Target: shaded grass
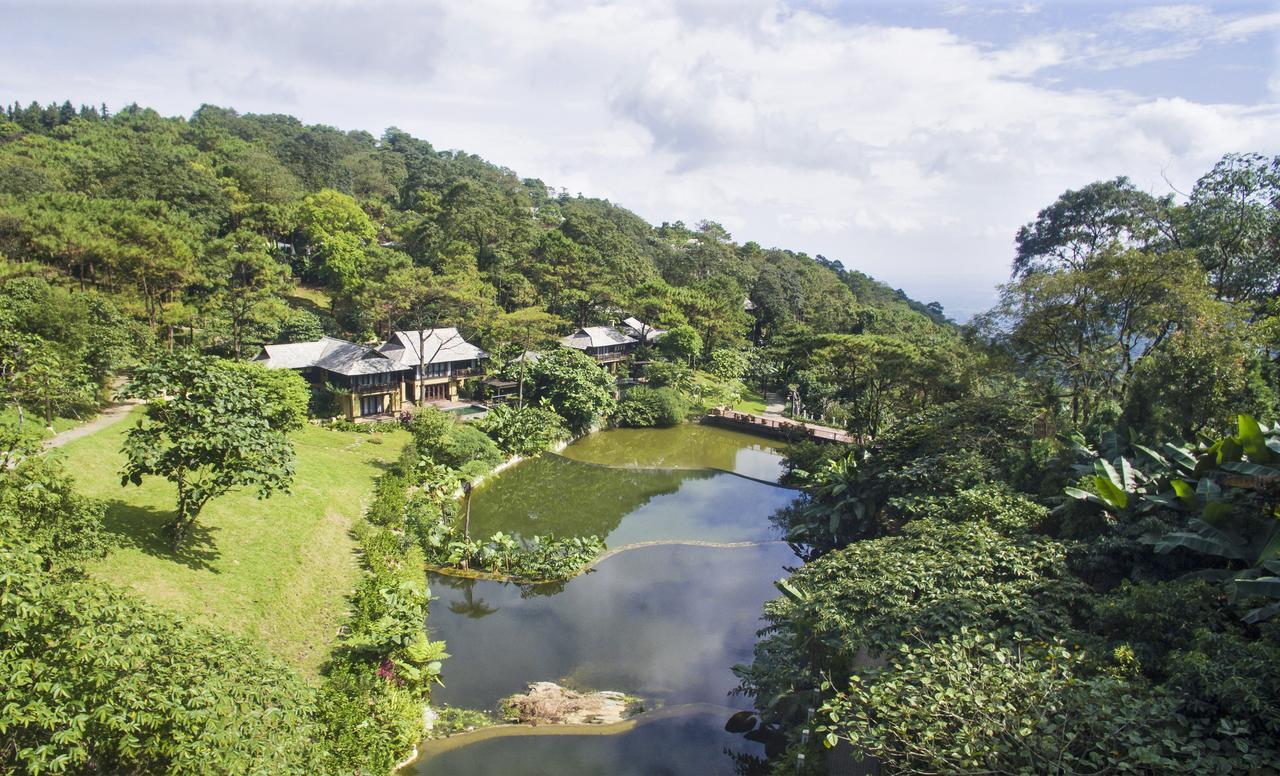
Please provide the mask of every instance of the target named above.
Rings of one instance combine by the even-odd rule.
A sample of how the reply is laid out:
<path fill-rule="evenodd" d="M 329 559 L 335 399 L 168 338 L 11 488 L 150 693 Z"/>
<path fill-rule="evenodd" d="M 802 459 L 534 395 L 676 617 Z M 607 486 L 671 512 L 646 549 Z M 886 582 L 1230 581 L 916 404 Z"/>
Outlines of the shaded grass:
<path fill-rule="evenodd" d="M 735 410 L 759 414 L 765 411 L 764 395 L 743 385 L 743 392 L 741 396 L 732 406 Z M 702 370 L 694 370 L 694 382 L 711 397 L 724 381 Z M 700 404 L 702 411 L 716 404 L 716 398 L 710 398 Z"/>
<path fill-rule="evenodd" d="M 331 315 L 332 303 L 330 296 L 324 289 L 299 285 L 292 287 L 284 293 L 286 300 L 297 309 L 303 309 L 315 314 L 323 319 Z"/>
<path fill-rule="evenodd" d="M 258 501 L 251 490 L 239 490 L 208 503 L 185 546 L 175 555 L 163 527 L 173 517 L 174 487 L 160 478 L 147 478 L 140 487 L 121 487 L 119 473 L 124 460 L 120 450 L 124 435 L 141 413 L 136 409 L 127 420 L 69 444 L 60 450 L 83 493 L 107 501 L 106 527 L 118 544 L 113 553 L 89 567 L 93 577 L 131 588 L 152 602 L 182 612 L 208 624 L 254 638 L 313 678 L 331 650 L 359 572 L 349 531 L 386 460 L 393 460 L 408 440 L 408 433 L 368 434 L 335 432 L 310 426 L 292 436 L 297 454 L 295 479 L 290 493 Z"/>
<path fill-rule="evenodd" d="M 53 421 L 53 432 L 49 431 L 45 425 L 43 416 L 38 412 L 25 411 L 24 416 L 23 432 L 25 436 L 38 441 L 44 440 L 60 432 L 82 424 L 92 418 L 92 414 L 87 415 L 83 418 L 71 418 L 55 417 Z M 0 424 L 16 426 L 18 422 L 18 414 L 12 405 L 6 405 L 0 412 Z"/>

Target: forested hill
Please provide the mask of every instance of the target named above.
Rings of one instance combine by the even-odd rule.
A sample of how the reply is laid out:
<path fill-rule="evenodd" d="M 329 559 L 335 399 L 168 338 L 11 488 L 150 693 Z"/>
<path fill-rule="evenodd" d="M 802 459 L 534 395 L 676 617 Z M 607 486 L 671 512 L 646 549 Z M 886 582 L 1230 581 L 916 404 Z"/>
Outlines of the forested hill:
<path fill-rule="evenodd" d="M 606 200 L 570 195 L 464 152 L 443 151 L 394 127 L 377 136 L 302 123 L 289 115 L 246 115 L 206 104 L 187 119 L 165 117 L 134 104 L 118 112 L 67 104 L 8 108 L 0 127 L 0 253 L 12 260 L 58 265 L 82 284 L 133 299 L 133 313 L 155 326 L 208 334 L 202 346 L 233 353 L 289 333 L 289 311 L 280 301 L 289 282 L 325 288 L 334 302 L 325 328 L 360 339 L 379 334 L 388 300 L 409 271 L 428 271 L 458 292 L 507 311 L 540 306 L 572 325 L 606 322 L 630 312 L 659 327 L 690 323 L 702 336 L 707 351 L 780 332 L 872 333 L 946 322 L 939 304 L 925 305 L 837 262 L 750 243 L 738 244 L 716 223 L 654 225 Z M 750 297 L 758 324 L 742 308 Z"/>

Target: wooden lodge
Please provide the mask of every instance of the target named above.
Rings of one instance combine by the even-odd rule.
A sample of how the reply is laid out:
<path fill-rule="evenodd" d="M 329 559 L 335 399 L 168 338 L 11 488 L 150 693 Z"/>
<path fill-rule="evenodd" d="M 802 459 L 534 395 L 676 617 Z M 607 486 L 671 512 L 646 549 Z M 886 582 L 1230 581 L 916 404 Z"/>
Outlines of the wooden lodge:
<path fill-rule="evenodd" d="M 480 362 L 487 354 L 463 339 L 454 327 L 424 331 L 397 331 L 387 342 L 376 348 L 330 337 L 308 342 L 267 345 L 253 360 L 269 368 L 295 369 L 312 385 L 330 385 L 339 390 L 339 406 L 348 420 L 394 416 L 408 403 L 455 402 L 465 380 L 478 376 Z M 420 365 L 419 348 L 426 357 Z"/>

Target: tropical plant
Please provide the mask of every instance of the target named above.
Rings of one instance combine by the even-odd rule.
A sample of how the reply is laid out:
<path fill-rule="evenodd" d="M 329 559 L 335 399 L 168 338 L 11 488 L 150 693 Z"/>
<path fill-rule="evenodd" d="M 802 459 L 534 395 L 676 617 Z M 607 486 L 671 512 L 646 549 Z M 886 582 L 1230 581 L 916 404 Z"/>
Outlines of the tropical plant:
<path fill-rule="evenodd" d="M 683 421 L 688 410 L 688 405 L 684 398 L 672 388 L 651 388 L 642 384 L 631 388 L 617 405 L 613 417 L 618 426 L 633 427 L 673 426 Z"/>
<path fill-rule="evenodd" d="M 1182 550 L 1217 558 L 1218 568 L 1201 568 L 1196 574 L 1224 580 L 1233 601 L 1259 597 L 1275 599 L 1274 603 L 1251 609 L 1244 616 L 1250 623 L 1280 614 L 1280 467 L 1280 430 L 1266 428 L 1248 414 L 1237 417 L 1237 433 L 1194 446 L 1165 443 L 1162 453 L 1132 442 L 1131 447 L 1146 460 L 1145 471 L 1136 466 L 1131 457 L 1119 453 L 1115 435 L 1106 439 L 1105 448 L 1115 456 L 1108 461 L 1077 440 L 1077 450 L 1093 458 L 1092 473 L 1083 482 L 1092 489 L 1066 488 L 1067 496 L 1096 505 L 1115 517 L 1129 519 L 1136 515 L 1160 511 L 1182 517 L 1186 527 L 1149 539 L 1159 554 Z"/>
<path fill-rule="evenodd" d="M 475 424 L 493 439 L 503 451 L 509 454 L 524 456 L 535 455 L 566 439 L 569 433 L 560 417 L 550 410 L 541 407 L 527 406 L 520 408 L 504 404 L 493 408 Z"/>

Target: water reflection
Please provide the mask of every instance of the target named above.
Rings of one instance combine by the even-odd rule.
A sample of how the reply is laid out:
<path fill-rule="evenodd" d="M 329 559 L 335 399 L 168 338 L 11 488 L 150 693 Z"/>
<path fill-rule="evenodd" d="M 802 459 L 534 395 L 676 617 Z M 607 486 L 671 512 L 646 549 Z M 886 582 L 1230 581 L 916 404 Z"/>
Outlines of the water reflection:
<path fill-rule="evenodd" d="M 747 705 L 745 700 L 727 696 L 736 685 L 731 665 L 749 661 L 763 603 L 778 594 L 772 582 L 787 575 L 786 567 L 798 561 L 784 543 L 774 543 L 742 548 L 655 546 L 626 551 L 603 561 L 593 572 L 566 582 L 558 595 L 533 595 L 513 584 L 432 577 L 434 596 L 427 624 L 433 638 L 445 639 L 451 654 L 444 673 L 445 687 L 434 690 L 433 699 L 456 706 L 487 708 L 534 681 L 554 681 L 584 688 L 619 690 L 666 704 L 705 703 Z"/>
<path fill-rule="evenodd" d="M 770 482 L 777 482 L 782 473 L 782 445 L 760 437 L 714 426 L 687 423 L 673 428 L 659 429 L 614 429 L 589 435 L 565 449 L 562 455 L 581 461 L 620 467 L 668 468 L 706 468 L 719 469 Z"/>
<path fill-rule="evenodd" d="M 500 737 L 438 752 L 428 743 L 423 756 L 408 772 L 437 776 L 499 774 L 506 776 L 651 776 L 657 774 L 684 774 L 746 776 L 764 772 L 760 761 L 762 747 L 723 730 L 724 713 L 708 710 L 696 713 L 669 716 L 642 723 L 626 733 L 611 735 L 532 735 Z"/>
<path fill-rule="evenodd" d="M 795 491 L 725 473 L 708 470 L 675 470 L 624 468 L 595 465 L 549 454 L 518 465 L 475 491 L 471 507 L 471 535 L 485 537 L 498 530 L 522 536 L 553 534 L 557 536 L 601 535 L 609 546 L 651 541 L 693 540 L 725 543 L 779 539 L 781 534 L 769 521 L 770 514 L 795 499 Z"/>

